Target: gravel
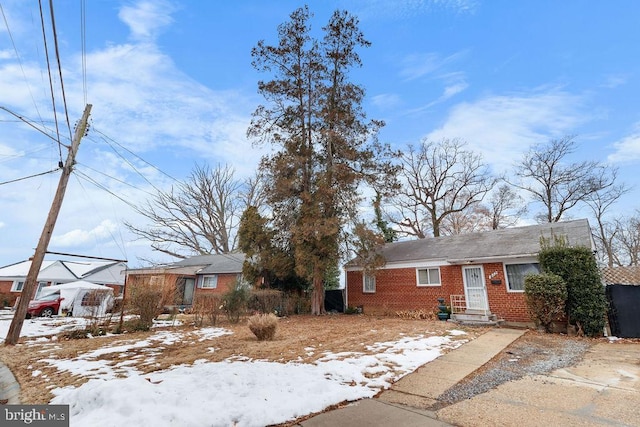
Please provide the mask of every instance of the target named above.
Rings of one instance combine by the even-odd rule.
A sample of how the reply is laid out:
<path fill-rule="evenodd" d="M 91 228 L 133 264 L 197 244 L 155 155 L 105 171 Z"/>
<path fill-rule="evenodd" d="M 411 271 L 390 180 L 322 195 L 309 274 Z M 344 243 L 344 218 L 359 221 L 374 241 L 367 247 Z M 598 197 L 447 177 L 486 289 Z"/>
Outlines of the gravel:
<path fill-rule="evenodd" d="M 488 391 L 504 383 L 522 378 L 528 375 L 546 374 L 554 370 L 573 365 L 580 361 L 592 343 L 589 339 L 569 337 L 562 335 L 554 335 L 530 331 L 517 340 L 481 368 L 438 397 L 439 403 L 433 409 L 438 409 Z"/>

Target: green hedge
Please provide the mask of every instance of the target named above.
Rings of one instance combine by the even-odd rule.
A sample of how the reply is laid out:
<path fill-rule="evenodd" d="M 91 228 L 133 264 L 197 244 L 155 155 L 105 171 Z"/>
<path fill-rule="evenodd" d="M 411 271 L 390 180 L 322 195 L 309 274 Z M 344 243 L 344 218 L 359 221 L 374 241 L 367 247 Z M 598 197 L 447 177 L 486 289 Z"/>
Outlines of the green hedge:
<path fill-rule="evenodd" d="M 577 326 L 578 330 L 589 336 L 598 336 L 602 334 L 605 324 L 607 306 L 604 287 L 601 280 L 595 257 L 591 249 L 584 247 L 568 247 L 561 245 L 543 248 L 538 255 L 543 272 L 559 275 L 564 280 L 567 286 L 567 296 L 565 311 L 570 324 Z"/>
<path fill-rule="evenodd" d="M 526 275 L 524 281 L 525 299 L 531 315 L 538 326 L 543 326 L 546 332 L 552 332 L 552 326 L 554 321 L 559 319 L 564 315 L 565 307 L 565 303 L 567 299 L 567 287 L 565 282 L 560 276 L 552 274 L 539 274 L 535 275 Z"/>

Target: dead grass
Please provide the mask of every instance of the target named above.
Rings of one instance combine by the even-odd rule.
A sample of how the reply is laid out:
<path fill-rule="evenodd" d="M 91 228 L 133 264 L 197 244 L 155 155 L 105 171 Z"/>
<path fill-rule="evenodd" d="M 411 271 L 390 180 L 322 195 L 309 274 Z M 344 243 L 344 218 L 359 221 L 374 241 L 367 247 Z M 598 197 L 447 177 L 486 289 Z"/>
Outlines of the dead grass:
<path fill-rule="evenodd" d="M 118 361 L 129 360 L 135 361 L 134 366 L 143 373 L 165 369 L 174 365 L 191 364 L 196 360 L 221 361 L 234 356 L 279 362 L 296 361 L 304 363 L 312 363 L 323 356 L 325 352 L 354 352 L 371 353 L 365 347 L 378 342 L 398 340 L 401 336 L 444 335 L 448 329 L 462 329 L 457 325 L 445 322 L 362 315 L 329 315 L 325 316 L 295 316 L 278 319 L 278 334 L 273 341 L 258 341 L 248 327 L 246 319 L 235 325 L 222 320 L 218 326 L 230 330 L 234 334 L 201 340 L 195 326 L 180 326 L 89 339 L 51 341 L 43 343 L 22 339 L 18 346 L 0 346 L 0 360 L 10 368 L 20 383 L 21 389 L 20 399 L 23 403 L 42 404 L 49 402 L 52 397 L 51 389 L 70 385 L 79 386 L 89 379 L 59 371 L 42 360 L 47 358 L 72 359 L 97 349 L 122 345 L 149 338 L 161 330 L 181 332 L 185 335 L 182 341 L 170 344 L 158 343 L 151 347 L 144 347 L 127 351 L 127 358 L 122 358 L 120 353 L 108 353 L 93 359 Z M 463 339 L 471 339 L 485 331 L 481 329 L 470 329 L 467 336 L 457 337 Z M 33 376 L 35 370 L 43 371 L 41 375 Z"/>

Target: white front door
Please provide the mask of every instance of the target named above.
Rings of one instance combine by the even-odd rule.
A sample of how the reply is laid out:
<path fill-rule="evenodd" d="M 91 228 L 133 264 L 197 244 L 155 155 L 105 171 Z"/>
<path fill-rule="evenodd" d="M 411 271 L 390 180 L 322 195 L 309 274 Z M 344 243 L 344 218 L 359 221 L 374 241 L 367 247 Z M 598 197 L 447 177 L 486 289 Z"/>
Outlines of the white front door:
<path fill-rule="evenodd" d="M 466 305 L 468 310 L 481 310 L 486 313 L 489 309 L 488 305 L 486 288 L 482 266 L 465 266 L 462 268 L 465 293 Z"/>

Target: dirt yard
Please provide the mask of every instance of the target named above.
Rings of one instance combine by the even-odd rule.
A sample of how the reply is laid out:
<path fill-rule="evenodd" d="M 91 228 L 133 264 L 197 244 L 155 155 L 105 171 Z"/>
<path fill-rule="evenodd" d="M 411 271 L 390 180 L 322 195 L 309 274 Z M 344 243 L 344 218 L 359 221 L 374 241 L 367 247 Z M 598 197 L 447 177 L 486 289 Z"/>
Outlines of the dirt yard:
<path fill-rule="evenodd" d="M 245 321 L 234 325 L 222 320 L 217 326 L 234 333 L 210 339 L 197 334 L 200 329 L 190 326 L 188 318 L 183 318 L 184 325 L 155 329 L 149 332 L 139 332 L 85 339 L 66 340 L 55 336 L 48 339 L 23 339 L 14 347 L 0 346 L 0 358 L 13 372 L 21 386 L 21 399 L 22 403 L 41 404 L 49 402 L 52 397 L 51 389 L 70 385 L 78 386 L 87 381 L 86 377 L 59 371 L 44 360 L 81 358 L 101 348 L 128 345 L 146 340 L 162 331 L 167 335 L 152 345 L 126 350 L 131 365 L 144 373 L 168 368 L 173 365 L 190 364 L 197 360 L 221 361 L 231 357 L 241 357 L 279 362 L 296 361 L 303 363 L 311 363 L 322 357 L 324 352 L 354 352 L 371 353 L 365 347 L 374 343 L 399 339 L 403 336 L 440 335 L 451 329 L 464 329 L 467 333 L 456 338 L 470 340 L 484 332 L 482 328 L 465 329 L 455 324 L 444 322 L 358 315 L 328 315 L 319 317 L 311 316 L 296 316 L 280 319 L 275 341 L 259 342 L 250 331 Z M 111 360 L 117 358 L 122 361 L 120 352 L 110 352 L 103 355 L 94 354 L 93 359 Z M 179 340 L 172 339 L 172 332 L 181 332 Z M 40 373 L 34 376 L 34 370 Z"/>

